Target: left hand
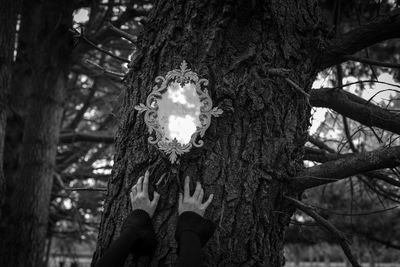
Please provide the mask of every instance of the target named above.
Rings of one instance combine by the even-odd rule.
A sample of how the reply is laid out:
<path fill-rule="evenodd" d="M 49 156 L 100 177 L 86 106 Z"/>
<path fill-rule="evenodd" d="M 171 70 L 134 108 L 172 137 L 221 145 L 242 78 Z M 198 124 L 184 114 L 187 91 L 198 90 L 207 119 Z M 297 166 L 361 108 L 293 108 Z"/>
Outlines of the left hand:
<path fill-rule="evenodd" d="M 178 212 L 180 216 L 183 212 L 188 211 L 194 212 L 203 217 L 204 217 L 204 215 L 205 211 L 212 201 L 213 199 L 213 194 L 211 194 L 206 202 L 202 203 L 204 194 L 204 191 L 199 181 L 197 183 L 195 191 L 191 197 L 190 194 L 190 177 L 186 175 L 185 182 L 184 190 L 184 194 L 183 196 L 181 192 L 179 195 L 179 201 Z"/>
<path fill-rule="evenodd" d="M 147 212 L 151 218 L 153 216 L 157 206 L 160 196 L 159 192 L 154 191 L 153 201 L 150 201 L 148 192 L 149 176 L 149 171 L 147 170 L 144 176 L 140 177 L 137 182 L 132 188 L 130 195 L 131 204 L 132 206 L 132 210 L 141 209 Z"/>

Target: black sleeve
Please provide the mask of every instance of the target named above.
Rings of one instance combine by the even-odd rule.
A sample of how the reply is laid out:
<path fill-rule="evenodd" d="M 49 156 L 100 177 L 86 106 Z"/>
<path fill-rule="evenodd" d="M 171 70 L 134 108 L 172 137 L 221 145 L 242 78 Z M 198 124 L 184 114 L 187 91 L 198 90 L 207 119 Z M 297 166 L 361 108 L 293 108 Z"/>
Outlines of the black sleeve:
<path fill-rule="evenodd" d="M 175 234 L 175 238 L 178 243 L 178 267 L 190 266 L 193 267 L 202 267 L 203 262 L 201 255 L 201 249 L 207 242 L 212 236 L 215 229 L 213 222 L 204 218 L 196 213 L 192 212 L 184 212 L 179 216 L 176 230 Z"/>
<path fill-rule="evenodd" d="M 146 211 L 138 209 L 131 212 L 125 220 L 122 226 L 120 235 L 117 240 L 115 240 L 100 259 L 95 266 L 98 267 L 112 267 L 123 266 L 126 259 L 130 253 L 135 253 L 135 255 L 144 255 L 151 254 L 154 250 L 157 244 L 157 240 L 154 231 L 149 215 Z"/>

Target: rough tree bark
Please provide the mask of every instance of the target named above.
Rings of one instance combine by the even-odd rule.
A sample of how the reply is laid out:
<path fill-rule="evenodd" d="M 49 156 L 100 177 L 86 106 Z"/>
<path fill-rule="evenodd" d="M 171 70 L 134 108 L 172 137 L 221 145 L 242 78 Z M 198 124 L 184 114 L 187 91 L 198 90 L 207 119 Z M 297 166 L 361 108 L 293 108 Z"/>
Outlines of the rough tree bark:
<path fill-rule="evenodd" d="M 18 165 L 19 171 L 12 179 L 9 189 L 10 196 L 7 200 L 7 226 L 2 230 L 0 244 L 0 266 L 42 266 L 45 240 L 47 231 L 49 203 L 52 185 L 53 174 L 65 89 L 69 67 L 70 57 L 72 50 L 72 38 L 68 30 L 72 23 L 72 7 L 73 1 L 66 0 L 60 1 L 30 1 L 23 2 L 23 10 L 21 18 L 21 32 L 28 34 L 20 44 L 26 53 L 29 69 L 30 86 L 24 89 L 30 92 L 25 113 L 21 152 Z"/>
<path fill-rule="evenodd" d="M 4 200 L 6 184 L 3 167 L 3 156 L 5 135 L 6 131 L 7 103 L 7 96 L 9 92 L 11 84 L 11 78 L 15 41 L 17 19 L 17 15 L 19 10 L 19 1 L 9 0 L 1 0 L 0 3 L 0 46 L 0 221 L 2 221 L 2 208 Z"/>
<path fill-rule="evenodd" d="M 202 182 L 207 195 L 213 191 L 215 197 L 205 216 L 216 222 L 217 230 L 205 249 L 206 266 L 280 266 L 284 264 L 283 250 L 285 229 L 294 210 L 283 199 L 284 194 L 292 195 L 288 190 L 287 180 L 295 175 L 302 167 L 302 147 L 306 141 L 310 115 L 307 99 L 282 77 L 268 75 L 268 68 L 284 68 L 293 70 L 289 78 L 306 91 L 310 89 L 316 73 L 314 67 L 322 37 L 315 1 L 177 1 L 159 0 L 155 5 L 138 44 L 139 53 L 135 55 L 128 76 L 119 130 L 117 134 L 115 162 L 112 177 L 109 182 L 96 252 L 94 256 L 93 265 L 118 235 L 122 221 L 130 210 L 128 194 L 131 187 L 148 167 L 152 170 L 151 183 L 155 183 L 163 173 L 169 170 L 169 163 L 158 151 L 147 143 L 147 130 L 142 117 L 134 109 L 134 104 L 143 103 L 154 85 L 154 78 L 178 67 L 185 58 L 190 68 L 209 80 L 209 91 L 215 104 L 224 110 L 222 117 L 213 119 L 204 139 L 204 147 L 192 151 L 181 159 L 179 172 L 181 185 L 184 176 L 188 175 Z M 173 236 L 176 224 L 178 184 L 176 178 L 170 178 L 166 187 L 162 190 L 159 205 L 153 220 L 160 243 L 153 258 L 129 259 L 128 266 L 154 266 L 173 266 L 176 261 L 176 244 Z"/>

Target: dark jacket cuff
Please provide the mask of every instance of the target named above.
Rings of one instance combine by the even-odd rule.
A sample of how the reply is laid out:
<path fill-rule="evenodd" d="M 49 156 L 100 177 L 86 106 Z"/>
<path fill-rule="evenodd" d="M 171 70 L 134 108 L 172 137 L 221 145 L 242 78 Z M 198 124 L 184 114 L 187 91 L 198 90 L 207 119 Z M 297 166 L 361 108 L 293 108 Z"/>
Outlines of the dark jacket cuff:
<path fill-rule="evenodd" d="M 202 248 L 212 236 L 215 230 L 215 226 L 213 222 L 209 220 L 204 218 L 198 214 L 190 211 L 186 211 L 179 216 L 176 230 L 175 234 L 175 238 L 178 243 L 182 235 L 185 231 L 189 231 L 197 234 L 200 240 Z"/>
<path fill-rule="evenodd" d="M 121 234 L 127 235 L 131 236 L 134 240 L 133 244 L 130 251 L 138 255 L 148 255 L 152 253 L 155 249 L 157 245 L 157 239 L 152 224 L 151 219 L 147 212 L 140 209 L 138 209 L 131 212 L 125 220 L 122 226 L 121 230 Z"/>

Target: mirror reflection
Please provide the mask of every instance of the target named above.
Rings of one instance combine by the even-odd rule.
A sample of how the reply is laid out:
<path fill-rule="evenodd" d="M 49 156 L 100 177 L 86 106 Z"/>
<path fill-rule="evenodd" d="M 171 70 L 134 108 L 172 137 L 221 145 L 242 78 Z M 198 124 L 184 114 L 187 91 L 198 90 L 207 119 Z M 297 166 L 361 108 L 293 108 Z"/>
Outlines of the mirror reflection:
<path fill-rule="evenodd" d="M 179 83 L 174 81 L 169 84 L 166 91 L 162 95 L 161 99 L 157 99 L 158 109 L 158 122 L 163 133 L 162 141 L 170 142 L 176 138 L 178 142 L 184 145 L 189 143 L 193 134 L 196 132 L 197 127 L 202 127 L 199 119 L 201 103 L 194 84 L 190 82 L 184 84 L 184 87 Z"/>

